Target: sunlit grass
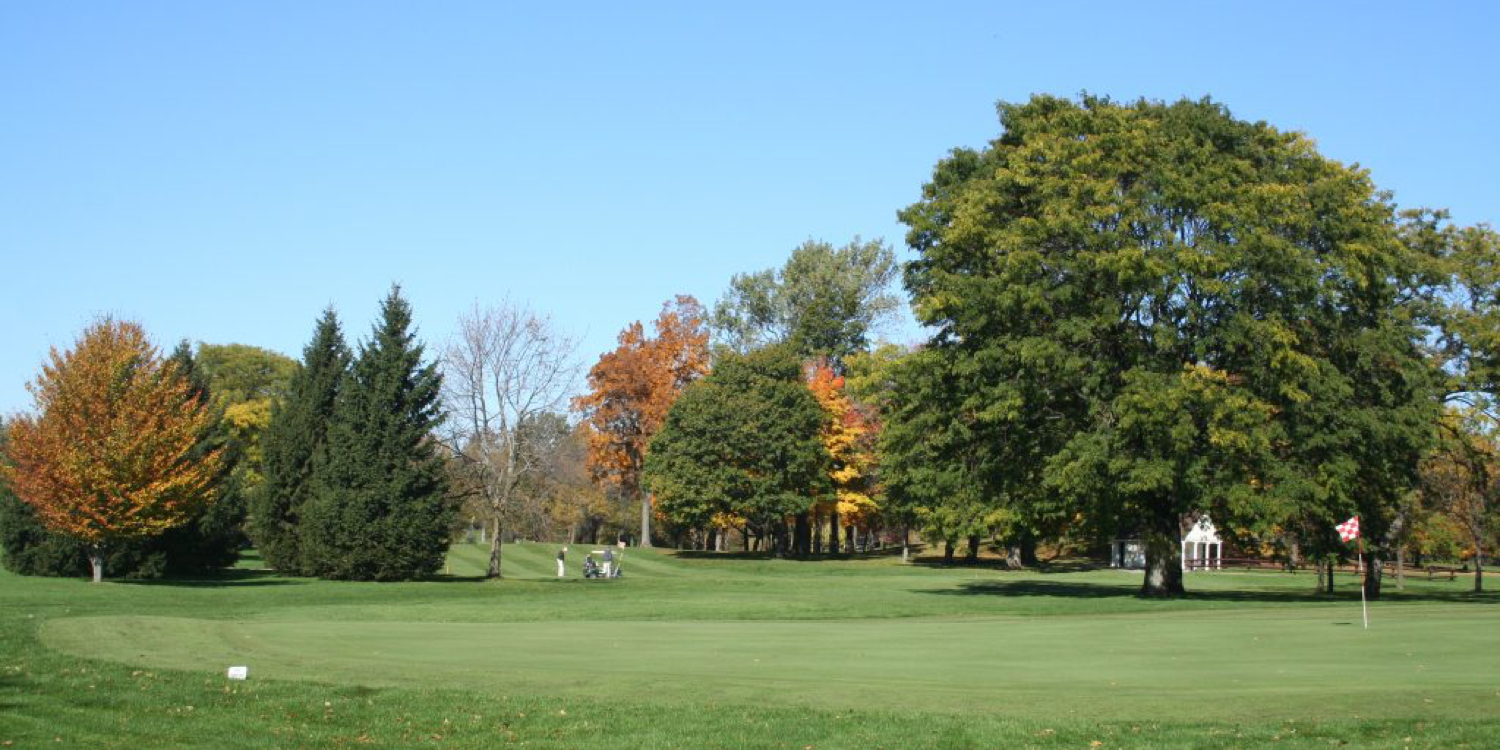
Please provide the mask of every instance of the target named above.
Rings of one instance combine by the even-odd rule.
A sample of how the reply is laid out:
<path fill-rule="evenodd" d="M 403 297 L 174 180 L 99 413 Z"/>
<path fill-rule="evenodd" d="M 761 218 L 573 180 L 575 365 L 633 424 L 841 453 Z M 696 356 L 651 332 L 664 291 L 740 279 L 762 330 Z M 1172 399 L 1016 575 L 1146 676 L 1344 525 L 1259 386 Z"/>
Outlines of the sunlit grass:
<path fill-rule="evenodd" d="M 1315 596 L 1310 575 L 1229 572 L 1189 575 L 1190 597 L 1168 603 L 1134 598 L 1139 575 L 1109 570 L 1066 573 L 1009 573 L 980 568 L 905 566 L 890 558 L 796 562 L 627 550 L 622 580 L 583 581 L 577 573 L 588 544 L 569 550 L 569 580 L 555 580 L 554 544 L 507 545 L 504 581 L 479 581 L 489 550 L 479 544 L 455 547 L 446 577 L 424 583 L 362 584 L 292 579 L 247 569 L 206 581 L 102 584 L 0 575 L 0 739 L 19 747 L 265 747 L 435 743 L 476 748 L 523 742 L 530 747 L 1091 747 L 1248 747 L 1259 746 L 1486 747 L 1500 734 L 1500 613 L 1495 596 L 1471 596 L 1464 582 L 1415 582 L 1372 608 L 1373 628 L 1363 631 L 1352 578 L 1334 598 Z M 222 673 L 231 663 L 251 666 L 251 680 L 230 683 Z"/>

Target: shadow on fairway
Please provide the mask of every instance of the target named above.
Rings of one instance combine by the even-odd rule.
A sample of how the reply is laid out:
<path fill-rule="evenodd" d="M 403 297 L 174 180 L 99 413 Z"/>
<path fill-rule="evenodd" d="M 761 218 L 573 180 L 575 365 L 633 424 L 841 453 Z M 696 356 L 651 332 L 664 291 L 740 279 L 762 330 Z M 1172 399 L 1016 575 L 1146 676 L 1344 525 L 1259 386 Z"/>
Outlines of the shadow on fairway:
<path fill-rule="evenodd" d="M 12 699 L 21 694 L 21 680 L 18 676 L 10 674 L 0 674 L 0 712 L 19 710 L 20 705 Z"/>
<path fill-rule="evenodd" d="M 219 573 L 189 577 L 184 576 L 155 579 L 119 579 L 111 582 L 142 586 L 194 588 L 235 588 L 298 585 L 304 585 L 321 582 L 315 578 L 287 577 L 270 570 L 227 569 Z M 465 576 L 444 575 L 440 574 L 411 581 L 396 581 L 407 583 L 415 582 L 443 584 L 483 582 L 488 579 L 481 575 Z M 379 583 L 383 582 L 355 581 L 361 583 Z"/>
<path fill-rule="evenodd" d="M 1037 562 L 1034 566 L 1017 570 L 1010 567 L 1003 558 L 987 557 L 974 560 L 957 557 L 951 562 L 945 562 L 941 556 L 921 556 L 913 558 L 912 566 L 935 569 L 980 569 L 1007 572 L 1075 573 L 1107 569 L 1106 565 L 1086 559 L 1069 559 Z"/>
<path fill-rule="evenodd" d="M 767 561 L 778 560 L 792 562 L 822 562 L 879 559 L 900 556 L 900 547 L 887 547 L 887 548 L 855 553 L 817 553 L 799 557 L 789 554 L 779 557 L 764 551 L 728 551 L 722 552 L 695 550 L 671 550 L 670 554 L 675 558 L 687 560 L 758 561 Z"/>
<path fill-rule="evenodd" d="M 193 576 L 171 576 L 158 579 L 117 579 L 111 582 L 129 585 L 194 588 L 215 588 L 302 585 L 309 583 L 312 579 L 301 579 L 284 577 L 274 571 L 266 570 L 228 569 L 216 573 Z"/>
<path fill-rule="evenodd" d="M 1050 581 L 1030 579 L 1019 581 L 970 581 L 953 588 L 914 590 L 918 593 L 945 596 L 1051 597 L 1081 599 L 1138 598 L 1139 585 L 1114 585 L 1069 581 Z M 1190 590 L 1181 600 L 1273 603 L 1318 602 L 1358 600 L 1357 591 L 1341 591 L 1332 595 L 1293 590 Z M 1417 601 L 1491 603 L 1500 602 L 1500 598 L 1492 594 L 1475 595 L 1472 591 L 1452 592 L 1412 591 L 1396 592 L 1382 592 L 1383 601 Z"/>

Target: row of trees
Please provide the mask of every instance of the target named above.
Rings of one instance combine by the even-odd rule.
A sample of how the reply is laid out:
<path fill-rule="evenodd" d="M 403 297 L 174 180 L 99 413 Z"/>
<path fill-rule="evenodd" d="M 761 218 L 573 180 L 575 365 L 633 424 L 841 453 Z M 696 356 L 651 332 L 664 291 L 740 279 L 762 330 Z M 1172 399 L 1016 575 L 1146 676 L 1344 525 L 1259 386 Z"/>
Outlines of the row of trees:
<path fill-rule="evenodd" d="M 921 348 L 868 350 L 865 332 L 889 305 L 883 290 L 895 268 L 879 244 L 803 245 L 781 270 L 736 276 L 711 318 L 721 343 L 711 374 L 681 392 L 638 465 L 660 513 L 674 523 L 711 527 L 733 522 L 773 537 L 776 550 L 806 553 L 810 513 L 852 512 L 857 498 L 890 525 L 913 524 L 948 547 L 999 537 L 1023 563 L 1041 539 L 1065 537 L 1095 544 L 1118 535 L 1140 535 L 1147 546 L 1146 596 L 1182 592 L 1178 542 L 1185 519 L 1209 512 L 1242 549 L 1331 562 L 1347 552 L 1332 527 L 1352 514 L 1362 518 L 1372 565 L 1445 526 L 1461 535 L 1478 565 L 1495 533 L 1493 409 L 1500 338 L 1496 235 L 1486 227 L 1454 228 L 1439 211 L 1399 211 L 1363 170 L 1326 159 L 1301 135 L 1242 121 L 1211 101 L 1117 103 L 1101 98 L 1038 98 L 1000 108 L 1004 132 L 984 150 L 959 149 L 939 163 L 919 202 L 901 212 L 916 259 L 904 269 L 916 316 L 934 335 Z M 871 437 L 878 449 L 866 460 L 840 454 L 856 438 L 829 434 L 838 425 Z M 1368 594 L 1379 596 L 1380 576 L 1370 576 Z M 846 375 L 844 394 L 827 386 Z"/>
<path fill-rule="evenodd" d="M 589 432 L 591 471 L 604 487 L 641 507 L 641 542 L 651 544 L 653 519 L 666 526 L 666 536 L 716 549 L 731 528 L 778 553 L 804 554 L 824 548 L 820 529 L 828 529 L 827 549 L 838 551 L 843 533 L 874 518 L 873 425 L 847 395 L 842 372 L 868 346 L 870 332 L 893 313 L 900 301 L 888 290 L 897 270 L 892 252 L 885 244 L 856 240 L 841 247 L 812 240 L 796 248 L 783 268 L 738 275 L 711 314 L 688 296 L 665 304 L 650 337 L 639 322 L 622 331 L 617 349 L 603 355 L 589 373 L 589 392 L 573 402 Z"/>
<path fill-rule="evenodd" d="M 1024 565 L 1042 540 L 1096 543 L 1127 533 L 1147 540 L 1146 595 L 1181 593 L 1178 538 L 1185 519 L 1208 512 L 1242 549 L 1328 563 L 1346 553 L 1332 526 L 1360 514 L 1371 563 L 1449 538 L 1481 561 L 1496 532 L 1495 396 L 1500 377 L 1500 243 L 1488 227 L 1454 227 L 1440 211 L 1399 211 L 1362 170 L 1323 158 L 1305 137 L 1237 119 L 1213 101 L 1115 103 L 1106 99 L 1039 97 L 1000 108 L 1003 133 L 984 150 L 957 149 L 938 164 L 919 201 L 900 213 L 916 258 L 903 269 L 916 316 L 933 334 L 922 347 L 871 347 L 871 333 L 897 309 L 895 255 L 882 242 L 803 243 L 782 267 L 736 276 L 711 312 L 687 296 L 668 302 L 650 328 L 634 322 L 587 373 L 588 392 L 574 399 L 576 345 L 545 317 L 509 304 L 468 312 L 437 362 L 426 363 L 405 302 L 393 289 L 368 342 L 351 354 L 331 311 L 323 317 L 300 365 L 285 367 L 232 346 L 159 357 L 136 328 L 105 321 L 52 363 L 34 385 L 39 413 L 10 425 L 6 478 L 22 502 L 0 498 L 0 510 L 30 521 L 5 524 L 5 535 L 81 544 L 95 561 L 168 528 L 237 534 L 248 497 L 248 533 L 277 570 L 342 578 L 399 579 L 434 572 L 459 525 L 490 539 L 489 576 L 501 575 L 501 542 L 516 536 L 626 534 L 626 515 L 639 508 L 639 543 L 668 537 L 714 547 L 731 528 L 779 553 L 839 552 L 856 528 L 915 528 L 948 551 L 997 538 Z M 98 407 L 104 394 L 131 408 Z"/>
<path fill-rule="evenodd" d="M 356 357 L 348 351 L 333 312 L 325 312 L 301 363 L 245 346 L 180 346 L 170 358 L 161 356 L 138 324 L 104 319 L 87 328 L 72 350 L 55 352 L 32 387 L 37 409 L 6 424 L 0 516 L 7 567 L 22 573 L 69 575 L 86 559 L 97 582 L 108 565 L 115 576 L 210 570 L 232 564 L 250 537 L 277 570 L 336 578 L 388 580 L 431 574 L 443 564 L 455 510 L 449 494 L 446 458 L 432 439 L 440 414 L 441 378 L 413 337 L 409 307 L 394 289 L 382 304 L 380 321 Z"/>

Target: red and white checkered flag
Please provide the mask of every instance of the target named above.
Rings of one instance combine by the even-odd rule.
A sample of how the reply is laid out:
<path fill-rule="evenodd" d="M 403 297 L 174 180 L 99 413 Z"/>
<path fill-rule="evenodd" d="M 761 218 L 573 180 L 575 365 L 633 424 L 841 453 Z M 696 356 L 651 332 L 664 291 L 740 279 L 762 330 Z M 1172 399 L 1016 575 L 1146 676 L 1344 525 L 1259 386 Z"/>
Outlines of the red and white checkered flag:
<path fill-rule="evenodd" d="M 1342 541 L 1347 542 L 1360 537 L 1359 518 L 1356 516 L 1336 527 Z"/>

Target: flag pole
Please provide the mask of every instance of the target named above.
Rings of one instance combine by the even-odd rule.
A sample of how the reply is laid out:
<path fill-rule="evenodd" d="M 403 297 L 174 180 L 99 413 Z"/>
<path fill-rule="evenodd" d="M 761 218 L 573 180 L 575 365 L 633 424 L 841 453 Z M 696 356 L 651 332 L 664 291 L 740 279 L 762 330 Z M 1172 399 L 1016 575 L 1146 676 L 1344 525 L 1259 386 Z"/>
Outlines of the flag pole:
<path fill-rule="evenodd" d="M 1364 629 L 1368 629 L 1369 624 L 1367 603 L 1365 590 L 1369 572 L 1369 570 L 1365 563 L 1363 552 L 1363 535 L 1362 530 L 1358 538 L 1358 553 L 1361 572 L 1360 588 L 1362 609 L 1363 625 Z"/>

